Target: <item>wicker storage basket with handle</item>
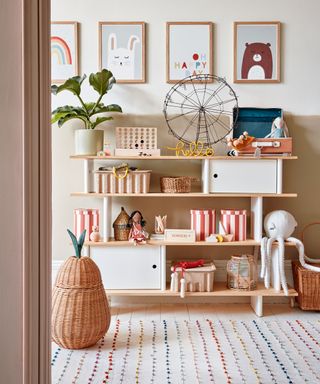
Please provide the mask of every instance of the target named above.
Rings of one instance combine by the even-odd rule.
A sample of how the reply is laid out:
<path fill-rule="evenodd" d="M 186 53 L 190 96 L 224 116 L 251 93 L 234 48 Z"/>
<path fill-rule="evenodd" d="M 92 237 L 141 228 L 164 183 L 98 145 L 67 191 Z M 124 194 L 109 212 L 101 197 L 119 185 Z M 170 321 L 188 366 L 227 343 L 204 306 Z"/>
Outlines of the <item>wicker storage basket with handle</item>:
<path fill-rule="evenodd" d="M 191 192 L 191 186 L 193 181 L 198 181 L 196 180 L 198 179 L 187 176 L 179 176 L 175 177 L 169 176 L 165 176 L 167 177 L 162 177 L 160 178 L 160 182 L 161 192 L 164 193 L 187 193 Z"/>
<path fill-rule="evenodd" d="M 311 271 L 305 268 L 301 265 L 299 261 L 293 261 L 292 265 L 294 284 L 295 289 L 298 293 L 297 301 L 299 306 L 302 310 L 320 310 L 320 272 Z M 319 225 L 320 227 L 320 222 L 314 222 L 304 227 L 301 238 L 303 243 L 305 238 L 305 233 L 307 229 L 315 225 Z M 319 263 L 315 263 L 311 258 L 305 255 L 305 259 L 309 262 L 307 263 L 315 266 L 320 267 L 320 254 L 319 257 Z"/>
<path fill-rule="evenodd" d="M 56 280 L 53 290 L 52 305 L 52 338 L 59 346 L 69 349 L 79 349 L 88 347 L 95 344 L 98 340 L 102 338 L 109 328 L 110 322 L 110 313 L 107 299 L 102 282 L 100 272 L 97 266 L 91 258 L 87 257 L 78 258 L 73 256 L 68 258 L 60 268 Z"/>

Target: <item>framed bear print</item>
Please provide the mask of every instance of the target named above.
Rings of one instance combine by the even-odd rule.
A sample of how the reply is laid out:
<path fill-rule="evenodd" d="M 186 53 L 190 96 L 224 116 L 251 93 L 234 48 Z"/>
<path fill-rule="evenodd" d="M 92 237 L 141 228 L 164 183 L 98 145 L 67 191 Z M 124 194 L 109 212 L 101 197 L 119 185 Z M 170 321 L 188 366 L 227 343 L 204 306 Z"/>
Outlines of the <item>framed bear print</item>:
<path fill-rule="evenodd" d="M 100 69 L 105 68 L 111 71 L 118 83 L 145 83 L 145 22 L 99 22 L 99 57 Z"/>
<path fill-rule="evenodd" d="M 234 22 L 234 83 L 275 83 L 280 82 L 280 22 Z"/>

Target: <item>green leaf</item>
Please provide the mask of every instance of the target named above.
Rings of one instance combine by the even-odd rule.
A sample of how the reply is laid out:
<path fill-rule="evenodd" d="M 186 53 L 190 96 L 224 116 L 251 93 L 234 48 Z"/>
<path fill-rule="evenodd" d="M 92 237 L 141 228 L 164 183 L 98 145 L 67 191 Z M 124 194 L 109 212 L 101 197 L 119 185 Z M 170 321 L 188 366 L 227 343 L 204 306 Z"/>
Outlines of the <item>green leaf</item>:
<path fill-rule="evenodd" d="M 108 91 L 111 90 L 111 89 L 116 82 L 116 80 L 113 76 L 109 81 L 108 90 L 107 88 Z"/>
<path fill-rule="evenodd" d="M 64 118 L 69 115 L 76 115 L 76 113 L 64 112 L 60 112 L 62 113 L 57 113 L 53 114 L 51 121 L 51 124 L 53 124 L 60 120 L 60 119 Z"/>
<path fill-rule="evenodd" d="M 87 109 L 88 113 L 91 113 L 96 104 L 97 103 L 91 102 L 87 102 L 89 103 L 85 103 L 85 105 Z"/>
<path fill-rule="evenodd" d="M 73 79 L 79 83 L 81 85 L 86 78 L 87 78 L 86 74 L 82 75 L 84 76 L 76 76 L 71 78 Z"/>
<path fill-rule="evenodd" d="M 58 127 L 61 128 L 66 122 L 71 120 L 74 119 L 79 119 L 83 121 L 85 125 L 86 129 L 89 122 L 90 125 L 90 123 L 86 117 L 82 116 L 75 114 L 77 115 L 71 114 L 69 114 L 63 117 L 58 120 Z"/>
<path fill-rule="evenodd" d="M 86 233 L 86 229 L 84 229 L 84 230 L 81 234 L 78 240 L 78 249 L 80 257 L 81 257 L 81 254 L 83 246 L 85 239 Z"/>
<path fill-rule="evenodd" d="M 68 228 L 67 231 L 72 241 L 73 245 L 76 255 L 76 257 L 80 258 L 81 257 L 81 253 L 79 253 L 78 242 L 76 237 Z"/>
<path fill-rule="evenodd" d="M 122 112 L 122 108 L 119 105 L 115 104 L 111 104 L 106 106 L 102 103 L 98 105 L 92 113 L 91 111 L 91 116 L 99 113 L 110 112 Z"/>
<path fill-rule="evenodd" d="M 52 94 L 56 95 L 63 91 L 68 91 L 74 94 L 75 95 L 79 96 L 81 91 L 80 82 L 80 81 L 77 76 L 77 78 L 71 78 L 67 80 L 63 84 L 59 86 L 53 85 L 51 88 L 51 90 Z"/>
<path fill-rule="evenodd" d="M 110 116 L 108 117 L 98 117 L 95 121 L 91 123 L 91 128 L 93 129 L 100 124 L 105 121 L 108 121 L 113 119 L 114 118 Z"/>
<path fill-rule="evenodd" d="M 76 111 L 80 112 L 80 111 L 84 112 L 83 108 L 79 107 L 70 106 L 68 105 L 64 105 L 66 106 L 57 107 L 54 111 L 53 109 L 52 114 L 64 112 L 71 112 Z"/>
<path fill-rule="evenodd" d="M 111 89 L 112 86 L 115 81 L 113 77 L 113 76 L 112 72 L 107 70 L 108 69 L 103 69 L 103 70 L 94 74 L 94 73 L 90 74 L 89 78 L 89 82 L 90 84 L 94 89 L 94 90 L 98 92 L 100 96 L 102 96 L 106 94 L 109 89 Z"/>

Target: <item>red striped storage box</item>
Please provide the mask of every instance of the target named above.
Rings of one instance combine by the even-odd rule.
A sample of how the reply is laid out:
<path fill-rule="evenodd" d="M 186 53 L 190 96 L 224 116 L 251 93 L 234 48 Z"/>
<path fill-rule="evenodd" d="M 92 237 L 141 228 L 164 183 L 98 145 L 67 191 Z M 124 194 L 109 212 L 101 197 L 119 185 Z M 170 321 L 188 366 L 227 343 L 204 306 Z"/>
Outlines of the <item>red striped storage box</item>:
<path fill-rule="evenodd" d="M 190 210 L 191 218 L 191 229 L 195 230 L 196 236 L 196 241 L 203 241 L 211 234 L 215 233 L 216 228 L 215 224 L 216 220 L 215 210 L 207 209 L 201 209 L 199 210 Z"/>
<path fill-rule="evenodd" d="M 234 234 L 234 241 L 242 241 L 246 240 L 246 228 L 247 222 L 246 224 L 247 210 L 238 210 L 229 209 L 225 210 L 221 210 L 221 216 L 220 220 L 227 234 Z"/>
<path fill-rule="evenodd" d="M 99 228 L 99 209 L 86 209 L 81 208 L 77 209 L 74 209 L 74 233 L 77 238 L 78 238 L 85 228 L 86 230 L 86 241 L 89 241 L 89 237 L 92 231 L 92 227 L 94 226 L 98 226 Z"/>

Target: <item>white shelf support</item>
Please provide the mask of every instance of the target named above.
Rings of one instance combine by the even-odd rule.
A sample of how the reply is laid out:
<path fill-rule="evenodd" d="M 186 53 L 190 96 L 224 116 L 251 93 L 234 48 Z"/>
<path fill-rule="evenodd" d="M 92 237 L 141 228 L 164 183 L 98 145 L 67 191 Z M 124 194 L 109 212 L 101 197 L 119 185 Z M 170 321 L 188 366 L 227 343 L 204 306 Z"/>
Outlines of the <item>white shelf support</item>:
<path fill-rule="evenodd" d="M 104 197 L 103 200 L 103 231 L 102 233 L 103 241 L 108 242 L 111 236 L 111 220 L 112 202 L 111 197 Z"/>
<path fill-rule="evenodd" d="M 89 193 L 94 192 L 94 184 L 93 180 L 94 174 L 93 175 L 94 165 L 94 161 L 90 159 L 84 159 L 84 165 L 83 169 L 84 173 L 84 191 L 85 193 Z"/>
<path fill-rule="evenodd" d="M 283 185 L 283 160 L 281 159 L 277 159 L 277 194 L 281 194 L 283 189 L 282 187 Z"/>
<path fill-rule="evenodd" d="M 202 192 L 206 194 L 209 194 L 210 174 L 210 160 L 208 159 L 203 159 L 202 162 Z"/>
<path fill-rule="evenodd" d="M 254 240 L 257 241 L 261 241 L 262 237 L 263 225 L 263 199 L 260 195 L 259 197 L 251 197 L 251 234 Z"/>
<path fill-rule="evenodd" d="M 166 289 L 166 246 L 160 246 L 160 261 L 161 265 L 160 286 L 162 291 L 165 291 Z"/>
<path fill-rule="evenodd" d="M 251 296 L 251 306 L 254 311 L 255 312 L 257 316 L 262 317 L 263 315 L 263 296 Z"/>

